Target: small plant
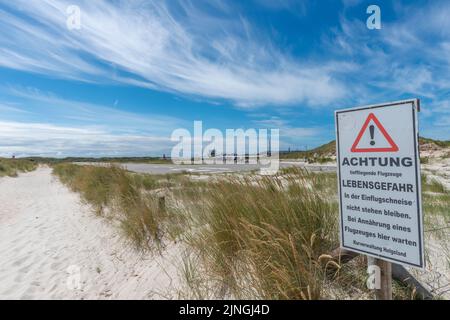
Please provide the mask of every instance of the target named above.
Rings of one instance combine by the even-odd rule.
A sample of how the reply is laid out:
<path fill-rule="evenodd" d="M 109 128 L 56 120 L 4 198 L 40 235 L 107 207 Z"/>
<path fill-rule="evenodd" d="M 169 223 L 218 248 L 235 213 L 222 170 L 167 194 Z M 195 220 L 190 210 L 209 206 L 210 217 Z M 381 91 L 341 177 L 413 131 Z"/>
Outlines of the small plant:
<path fill-rule="evenodd" d="M 443 194 L 447 192 L 445 187 L 442 183 L 437 180 L 433 178 L 429 179 L 425 174 L 422 174 L 421 178 L 422 186 L 422 191 L 426 192 L 443 193 Z"/>

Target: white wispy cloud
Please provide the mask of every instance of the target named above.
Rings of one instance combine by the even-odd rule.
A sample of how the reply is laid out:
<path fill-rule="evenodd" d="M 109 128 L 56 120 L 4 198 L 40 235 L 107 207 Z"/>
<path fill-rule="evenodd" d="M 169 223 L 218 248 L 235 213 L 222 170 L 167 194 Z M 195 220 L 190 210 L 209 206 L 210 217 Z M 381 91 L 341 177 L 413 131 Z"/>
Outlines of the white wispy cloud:
<path fill-rule="evenodd" d="M 20 113 L 18 114 L 28 113 L 28 111 L 22 109 L 21 107 L 14 104 L 0 103 L 0 112 L 5 113 Z"/>
<path fill-rule="evenodd" d="M 432 103 L 445 97 L 445 92 L 450 85 L 450 53 L 448 43 L 450 43 L 450 23 L 447 18 L 450 14 L 450 3 L 446 1 L 435 1 L 426 3 L 405 5 L 399 2 L 393 5 L 396 18 L 389 20 L 383 16 L 385 8 L 381 4 L 382 22 L 382 30 L 370 30 L 366 28 L 364 11 L 360 17 L 349 18 L 343 13 L 340 18 L 340 26 L 331 33 L 323 37 L 323 46 L 337 59 L 354 60 L 355 69 L 346 71 L 347 85 L 353 93 L 348 99 L 365 103 L 373 103 L 379 101 L 397 99 L 401 97 L 410 96 L 418 97 Z"/>
<path fill-rule="evenodd" d="M 44 92 L 32 87 L 20 87 L 14 86 L 0 91 L 21 100 L 23 104 L 19 103 L 0 105 L 0 111 L 5 111 L 0 122 L 0 157 L 21 156 L 47 156 L 51 157 L 86 156 L 159 156 L 164 153 L 168 155 L 175 142 L 170 139 L 173 130 L 180 128 L 193 131 L 193 123 L 179 119 L 155 114 L 151 115 L 136 114 L 100 105 L 84 102 L 64 99 L 51 92 Z M 269 129 L 279 129 L 281 136 L 281 148 L 286 149 L 291 146 L 307 143 L 317 144 L 324 129 L 316 127 L 297 127 L 278 117 L 265 115 L 251 122 L 256 130 L 260 128 Z M 16 112 L 19 116 L 20 121 L 8 120 L 10 114 L 14 120 Z M 211 128 L 204 127 L 204 133 Z M 226 130 L 218 131 L 225 135 Z M 224 143 L 219 138 L 218 143 Z"/>
<path fill-rule="evenodd" d="M 286 10 L 292 13 L 303 16 L 307 13 L 310 2 L 306 1 L 288 0 L 253 0 L 256 4 L 270 9 L 279 11 L 282 10 Z"/>
<path fill-rule="evenodd" d="M 437 0 L 431 2 L 406 4 L 402 2 L 393 3 L 395 19 L 388 19 L 383 16 L 385 7 L 381 4 L 382 24 L 382 30 L 368 30 L 365 25 L 365 16 L 348 18 L 344 13 L 340 20 L 340 26 L 330 35 L 323 37 L 323 44 L 334 56 L 355 61 L 356 68 L 349 71 L 346 75 L 353 94 L 350 99 L 353 106 L 374 103 L 382 101 L 391 101 L 408 97 L 416 97 L 422 99 L 421 126 L 421 135 L 444 139 L 448 139 L 450 132 L 448 128 L 448 108 L 450 80 L 450 20 L 446 17 L 450 16 L 450 2 Z M 348 4 L 353 1 L 343 1 Z"/>
<path fill-rule="evenodd" d="M 280 135 L 280 150 L 287 150 L 288 148 L 295 149 L 302 149 L 307 145 L 312 146 L 316 146 L 322 143 L 328 142 L 331 138 L 323 136 L 327 132 L 327 128 L 316 126 L 309 126 L 300 127 L 296 124 L 290 121 L 277 116 L 272 116 L 262 115 L 261 119 L 256 119 L 251 122 L 257 126 L 257 127 L 279 129 Z"/>
<path fill-rule="evenodd" d="M 0 121 L 0 135 L 2 139 L 0 146 L 0 157 L 23 156 L 57 156 L 61 157 L 74 156 L 124 156 L 128 155 L 137 156 L 145 156 L 162 154 L 169 151 L 171 146 L 170 137 L 123 134 L 117 134 L 105 129 L 87 127 L 74 127 L 58 125 L 53 125 L 45 123 L 35 123 Z"/>
<path fill-rule="evenodd" d="M 276 116 L 272 116 L 272 117 L 259 120 L 254 120 L 252 121 L 256 126 L 264 128 L 268 128 L 279 129 L 281 134 L 285 137 L 291 138 L 295 137 L 298 139 L 308 138 L 320 135 L 322 129 L 317 127 L 299 127 L 293 126 L 290 122 L 286 120 Z"/>
<path fill-rule="evenodd" d="M 0 10 L 0 46 L 0 65 L 11 68 L 47 74 L 57 77 L 99 82 L 120 82 L 201 97 L 230 100 L 241 106 L 252 106 L 264 104 L 291 104 L 301 102 L 311 105 L 321 105 L 345 96 L 345 89 L 328 68 L 326 63 L 299 63 L 267 43 L 258 40 L 258 34 L 245 19 L 230 19 L 225 15 L 210 15 L 195 6 L 193 2 L 179 2 L 177 11 L 171 9 L 175 2 L 167 1 L 77 1 L 81 11 L 81 30 L 69 31 L 66 27 L 66 9 L 73 1 L 34 0 L 7 2 L 8 10 Z M 221 3 L 224 13 L 227 4 Z"/>
<path fill-rule="evenodd" d="M 15 100 L 20 99 L 21 103 L 3 105 L 3 108 L 7 108 L 11 111 L 26 113 L 21 119 L 29 122 L 30 120 L 39 122 L 45 119 L 54 123 L 68 123 L 95 126 L 108 127 L 117 132 L 138 132 L 150 134 L 164 134 L 169 135 L 171 131 L 175 128 L 186 125 L 186 121 L 178 118 L 149 112 L 139 114 L 131 112 L 125 110 L 134 106 L 130 105 L 126 106 L 124 110 L 113 107 L 82 101 L 71 100 L 58 96 L 51 92 L 45 92 L 33 87 L 10 86 L 0 90 L 1 93 L 6 94 Z M 7 114 L 3 114 L 3 119 L 7 118 Z"/>
<path fill-rule="evenodd" d="M 17 101 L 13 103 L 0 103 L 0 110 L 2 114 L 0 121 L 0 156 L 9 157 L 14 154 L 18 156 L 56 156 L 60 157 L 75 156 L 153 156 L 169 152 L 173 144 L 170 140 L 172 130 L 190 125 L 187 121 L 173 117 L 153 113 L 138 114 L 102 105 L 82 101 L 68 100 L 49 92 L 45 92 L 32 87 L 11 86 L 0 90 L 3 95 Z"/>

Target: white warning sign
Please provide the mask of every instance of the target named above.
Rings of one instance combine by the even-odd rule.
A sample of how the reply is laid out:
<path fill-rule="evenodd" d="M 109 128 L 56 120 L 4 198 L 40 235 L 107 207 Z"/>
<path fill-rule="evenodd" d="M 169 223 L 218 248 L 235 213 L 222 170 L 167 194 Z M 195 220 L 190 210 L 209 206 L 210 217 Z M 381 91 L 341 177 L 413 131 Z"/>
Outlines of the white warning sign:
<path fill-rule="evenodd" d="M 335 111 L 336 131 L 341 231 L 341 246 L 346 249 L 362 253 L 396 263 L 423 268 L 424 264 L 423 245 L 423 225 L 421 201 L 420 166 L 418 144 L 418 125 L 417 114 L 419 106 L 419 100 L 408 100 L 399 102 Z"/>

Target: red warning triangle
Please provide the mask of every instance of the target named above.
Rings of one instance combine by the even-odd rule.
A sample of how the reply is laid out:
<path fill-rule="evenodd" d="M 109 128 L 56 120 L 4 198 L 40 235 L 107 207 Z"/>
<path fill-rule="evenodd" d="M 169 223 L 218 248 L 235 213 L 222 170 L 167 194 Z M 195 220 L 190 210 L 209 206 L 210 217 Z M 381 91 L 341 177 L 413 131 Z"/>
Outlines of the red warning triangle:
<path fill-rule="evenodd" d="M 370 113 L 365 122 L 357 137 L 352 146 L 351 152 L 395 152 L 399 150 L 398 146 L 395 143 L 386 130 L 374 114 Z M 371 120 L 373 121 L 379 130 L 383 135 L 386 139 L 390 146 L 391 147 L 383 147 L 381 148 L 377 147 L 359 148 L 358 145 L 368 126 Z"/>

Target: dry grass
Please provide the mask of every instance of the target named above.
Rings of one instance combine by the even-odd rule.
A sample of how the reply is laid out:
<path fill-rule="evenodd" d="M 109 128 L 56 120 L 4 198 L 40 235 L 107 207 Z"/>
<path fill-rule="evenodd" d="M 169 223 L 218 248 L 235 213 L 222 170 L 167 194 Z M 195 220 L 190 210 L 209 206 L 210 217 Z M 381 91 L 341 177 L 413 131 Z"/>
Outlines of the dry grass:
<path fill-rule="evenodd" d="M 443 184 L 438 181 L 434 179 L 428 179 L 426 175 L 422 174 L 421 178 L 422 186 L 422 191 L 425 192 L 441 193 L 442 194 L 448 193 Z"/>
<path fill-rule="evenodd" d="M 337 204 L 333 201 L 329 201 L 319 193 L 314 191 L 314 184 L 324 182 L 319 177 L 298 170 L 294 173 L 276 177 L 258 177 L 228 178 L 224 181 L 209 184 L 207 188 L 201 188 L 197 194 L 195 212 L 189 205 L 193 233 L 186 239 L 200 254 L 200 258 L 211 278 L 219 279 L 234 297 L 274 299 L 319 299 L 322 295 L 322 285 L 326 275 L 320 257 L 338 245 L 337 226 Z M 191 185 L 188 192 L 193 193 Z"/>
<path fill-rule="evenodd" d="M 286 299 L 363 298 L 371 297 L 366 285 L 366 262 L 363 255 L 346 265 L 337 265 L 329 260 L 326 254 L 339 246 L 338 226 L 337 182 L 335 173 L 309 173 L 300 169 L 283 169 L 278 176 L 266 177 L 252 174 L 242 175 L 216 176 L 206 180 L 194 180 L 183 174 L 153 176 L 130 173 L 116 166 L 100 167 L 63 164 L 54 166 L 54 173 L 95 208 L 99 215 L 111 215 L 119 220 L 125 233 L 138 247 L 149 248 L 152 243 L 159 244 L 162 238 L 185 242 L 188 249 L 182 268 L 189 293 L 185 296 L 196 299 L 215 298 Z M 438 184 L 424 180 L 424 202 L 425 214 L 434 206 L 440 207 L 435 212 L 448 212 L 448 199 L 441 202 L 429 199 L 427 193 L 432 192 L 434 197 L 447 197 Z M 412 297 L 411 290 L 396 283 L 394 287 L 394 297 L 398 299 L 408 299 Z M 155 190 L 165 190 L 167 205 L 163 210 Z"/>
<path fill-rule="evenodd" d="M 367 261 L 363 255 L 344 265 L 337 265 L 328 258 L 327 253 L 338 246 L 338 231 L 337 182 L 335 173 L 308 173 L 299 169 L 282 170 L 280 175 L 273 177 L 248 176 L 240 177 L 230 177 L 205 185 L 190 185 L 185 189 L 184 215 L 189 217 L 192 232 L 185 234 L 186 240 L 198 254 L 190 255 L 186 262 L 186 271 L 189 287 L 196 297 L 271 299 L 370 299 L 374 296 L 367 288 Z M 413 291 L 398 282 L 394 282 L 393 299 L 415 299 Z M 217 289 L 212 291 L 210 286 L 219 284 Z"/>
<path fill-rule="evenodd" d="M 428 229 L 441 229 L 445 227 L 450 228 L 450 192 L 446 189 L 444 185 L 438 181 L 434 179 L 428 179 L 426 175 L 422 175 L 423 204 L 423 208 L 425 219 L 425 223 L 428 224 Z M 444 222 L 444 225 L 441 224 Z"/>
<path fill-rule="evenodd" d="M 10 159 L 0 158 L 0 177 L 5 176 L 13 177 L 17 177 L 19 172 L 29 172 L 34 170 L 37 168 L 37 164 L 34 161 L 21 159 Z"/>
<path fill-rule="evenodd" d="M 450 192 L 445 188 L 443 184 L 433 179 L 429 179 L 424 175 L 422 175 L 422 187 L 423 193 L 422 197 L 423 201 L 423 207 L 425 227 L 425 232 L 427 236 L 439 242 L 441 246 L 441 255 L 446 258 L 448 266 L 450 263 L 450 248 L 449 244 L 450 224 Z"/>

